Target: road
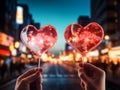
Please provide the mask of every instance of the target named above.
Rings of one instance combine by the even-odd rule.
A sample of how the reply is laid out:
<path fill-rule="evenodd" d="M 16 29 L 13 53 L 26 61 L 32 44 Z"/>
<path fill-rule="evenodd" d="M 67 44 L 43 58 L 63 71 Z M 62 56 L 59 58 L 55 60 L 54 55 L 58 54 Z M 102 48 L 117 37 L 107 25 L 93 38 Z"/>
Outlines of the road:
<path fill-rule="evenodd" d="M 79 83 L 80 83 L 79 79 L 77 75 L 77 71 L 70 65 L 62 64 L 46 63 L 42 65 L 43 71 L 42 75 L 43 79 L 43 90 L 82 90 Z M 0 90 L 14 90 L 14 86 L 15 86 L 16 79 L 14 79 L 12 80 L 1 87 L 0 86 Z"/>
<path fill-rule="evenodd" d="M 61 63 L 63 64 L 50 63 L 46 63 L 41 66 L 43 69 L 42 75 L 43 81 L 42 86 L 43 84 L 43 90 L 82 90 L 80 86 L 80 81 L 78 77 L 77 72 L 75 68 L 74 66 L 73 68 L 73 65 L 66 64 L 64 63 L 65 64 Z M 0 90 L 14 90 L 16 79 L 14 79 L 9 82 L 1 86 L 0 85 Z M 120 86 L 108 80 L 106 80 L 106 90 L 120 90 Z M 35 67 L 37 66 L 33 66 L 29 65 L 27 66 L 27 70 L 31 68 Z"/>

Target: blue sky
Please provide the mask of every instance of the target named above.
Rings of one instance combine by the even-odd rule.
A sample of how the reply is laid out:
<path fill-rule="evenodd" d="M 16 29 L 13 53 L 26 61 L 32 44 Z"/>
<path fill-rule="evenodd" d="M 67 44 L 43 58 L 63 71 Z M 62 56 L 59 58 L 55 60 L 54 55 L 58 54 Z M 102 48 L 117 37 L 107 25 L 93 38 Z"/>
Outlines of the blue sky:
<path fill-rule="evenodd" d="M 64 31 L 66 27 L 70 24 L 74 22 L 77 22 L 78 17 L 81 16 L 85 15 L 90 16 L 90 0 L 18 0 L 18 3 L 21 4 L 27 4 L 29 8 L 29 11 L 32 15 L 35 22 L 39 22 L 41 25 L 42 28 L 45 25 L 50 24 L 57 28 L 58 33 L 59 37 L 58 35 L 58 40 L 56 44 L 54 46 L 50 51 L 56 51 L 54 52 L 59 51 L 63 51 L 65 48 L 65 42 L 66 44 L 64 37 Z"/>

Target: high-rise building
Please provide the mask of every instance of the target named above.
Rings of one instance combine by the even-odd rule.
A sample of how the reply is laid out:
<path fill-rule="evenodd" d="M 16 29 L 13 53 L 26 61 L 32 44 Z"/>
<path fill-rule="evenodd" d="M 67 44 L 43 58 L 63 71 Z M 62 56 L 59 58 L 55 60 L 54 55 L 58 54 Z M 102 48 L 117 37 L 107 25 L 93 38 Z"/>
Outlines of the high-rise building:
<path fill-rule="evenodd" d="M 94 21 L 98 23 L 103 27 L 105 34 L 105 35 L 109 35 L 110 36 L 110 40 L 113 42 L 115 42 L 112 44 L 115 44 L 116 41 L 118 44 L 119 40 L 118 40 L 120 37 L 120 9 L 119 11 L 120 5 L 120 0 L 100 0 L 94 1 L 96 0 L 91 0 L 91 21 Z"/>
<path fill-rule="evenodd" d="M 15 17 L 16 9 L 17 1 L 15 0 L 0 0 L 0 12 L 1 10 L 0 15 L 0 32 L 3 32 L 7 34 L 7 35 L 14 36 L 15 35 L 14 30 L 17 28 L 15 27 L 16 25 L 15 19 L 16 15 Z"/>
<path fill-rule="evenodd" d="M 26 25 L 34 25 L 35 27 L 39 29 L 40 28 L 40 23 L 36 23 L 36 22 L 34 22 L 33 18 L 32 18 L 32 14 L 30 14 L 30 12 L 29 12 L 29 7 L 26 4 L 19 4 L 17 6 L 19 11 L 18 12 L 19 14 L 18 14 L 18 21 L 16 21 L 18 25 L 18 34 L 20 34 L 20 33 L 23 27 L 25 27 Z M 20 37 L 18 37 L 18 40 L 20 39 Z M 20 7 L 21 9 L 19 10 Z M 19 17 L 19 15 L 21 16 Z M 20 35 L 17 35 L 20 36 Z M 21 15 L 20 14 L 21 14 Z"/>
<path fill-rule="evenodd" d="M 20 32 L 24 26 L 31 24 L 36 26 L 37 27 L 41 26 L 38 24 L 40 23 L 34 23 L 34 19 L 33 21 L 32 16 L 29 12 L 29 9 L 27 5 L 22 4 L 18 4 L 17 1 L 18 0 L 0 0 L 0 12 L 1 10 L 0 15 L 0 56 L 4 54 L 5 55 L 10 55 L 10 46 L 15 44 L 15 41 L 19 41 L 20 39 Z"/>
<path fill-rule="evenodd" d="M 40 23 L 36 23 L 36 21 L 33 25 L 38 29 L 40 28 Z"/>
<path fill-rule="evenodd" d="M 0 0 L 0 56 L 3 56 L 8 55 L 6 56 L 10 55 L 9 46 L 12 45 L 13 45 L 14 41 L 14 37 L 16 33 L 15 31 L 16 29 L 16 23 L 15 18 L 16 20 L 15 16 L 16 18 L 15 12 L 16 14 L 16 9 L 17 1 L 15 0 Z"/>
<path fill-rule="evenodd" d="M 82 26 L 86 26 L 90 21 L 90 20 L 89 16 L 80 16 L 78 19 L 78 23 L 82 25 Z"/>
<path fill-rule="evenodd" d="M 118 32 L 120 32 L 120 24 L 119 26 L 120 22 L 120 16 L 119 18 L 120 14 L 120 10 L 119 9 L 120 5 L 119 1 L 120 2 L 119 0 L 108 0 L 110 1 L 106 0 L 97 0 L 97 3 L 95 0 L 91 0 L 91 21 L 93 21 L 97 22 L 102 25 L 103 29 L 104 27 L 105 34 L 112 35 Z"/>

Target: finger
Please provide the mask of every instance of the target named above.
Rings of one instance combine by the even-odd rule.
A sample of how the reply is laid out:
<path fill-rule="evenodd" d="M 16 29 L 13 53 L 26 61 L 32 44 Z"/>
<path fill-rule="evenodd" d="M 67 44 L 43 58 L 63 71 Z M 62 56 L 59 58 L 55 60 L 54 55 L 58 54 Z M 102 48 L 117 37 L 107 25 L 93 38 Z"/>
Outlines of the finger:
<path fill-rule="evenodd" d="M 42 90 L 42 76 L 40 75 L 37 81 L 36 86 L 37 86 L 37 90 Z"/>
<path fill-rule="evenodd" d="M 34 81 L 38 78 L 39 78 L 40 72 L 37 72 L 29 76 L 22 79 L 21 82 L 21 83 L 25 83 L 29 84 Z"/>
<path fill-rule="evenodd" d="M 81 81 L 86 82 L 84 83 L 88 84 L 90 83 L 89 79 L 84 72 L 83 73 L 82 72 L 80 76 L 81 80 Z"/>
<path fill-rule="evenodd" d="M 18 78 L 18 81 L 22 80 L 23 78 L 27 77 L 32 74 L 38 71 L 41 72 L 42 72 L 42 69 L 40 68 L 33 68 L 29 70 L 23 74 Z"/>
<path fill-rule="evenodd" d="M 80 84 L 83 89 L 85 88 L 85 85 L 82 79 L 80 83 Z"/>
<path fill-rule="evenodd" d="M 19 76 L 17 80 L 19 82 L 26 77 L 36 72 L 34 67 L 33 69 L 31 69 Z"/>
<path fill-rule="evenodd" d="M 37 78 L 34 82 L 30 83 L 30 89 L 33 90 L 42 90 L 42 78 L 40 74 L 39 78 Z"/>
<path fill-rule="evenodd" d="M 78 76 L 80 76 L 83 71 L 84 68 L 82 63 L 80 63 L 79 66 L 78 72 Z"/>
<path fill-rule="evenodd" d="M 81 73 L 83 73 L 83 68 L 79 68 L 78 71 L 78 75 L 80 78 Z"/>

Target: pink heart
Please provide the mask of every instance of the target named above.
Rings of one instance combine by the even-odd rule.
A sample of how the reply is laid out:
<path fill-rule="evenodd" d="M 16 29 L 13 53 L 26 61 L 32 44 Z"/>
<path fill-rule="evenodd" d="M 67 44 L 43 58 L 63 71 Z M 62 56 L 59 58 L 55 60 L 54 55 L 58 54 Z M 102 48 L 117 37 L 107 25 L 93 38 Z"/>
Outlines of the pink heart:
<path fill-rule="evenodd" d="M 26 28 L 25 26 L 21 32 L 21 38 L 22 40 L 29 49 L 39 56 L 41 56 L 41 54 L 47 51 L 51 48 L 53 47 L 56 42 L 58 38 L 58 34 L 56 30 L 53 26 L 49 25 L 47 25 L 38 30 L 37 29 L 37 28 L 32 25 L 27 25 Z"/>
<path fill-rule="evenodd" d="M 98 24 L 94 22 L 90 23 L 86 26 L 84 27 L 83 27 L 80 25 L 76 23 L 71 24 L 68 26 L 67 27 L 64 33 L 65 40 L 66 40 L 68 44 L 72 46 L 75 50 L 79 51 L 82 56 L 84 56 L 91 50 L 95 49 L 101 42 L 104 36 L 104 32 L 102 27 Z"/>

